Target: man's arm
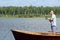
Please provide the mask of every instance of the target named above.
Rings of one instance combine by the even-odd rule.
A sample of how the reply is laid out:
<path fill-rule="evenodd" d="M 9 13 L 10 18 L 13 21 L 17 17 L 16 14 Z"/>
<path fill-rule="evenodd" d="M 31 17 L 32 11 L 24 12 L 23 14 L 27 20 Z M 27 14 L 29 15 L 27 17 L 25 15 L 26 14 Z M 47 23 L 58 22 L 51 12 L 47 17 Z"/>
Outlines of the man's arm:
<path fill-rule="evenodd" d="M 48 18 L 48 20 L 53 20 L 53 18 Z"/>
<path fill-rule="evenodd" d="M 53 20 L 53 18 L 48 18 L 48 19 L 51 23 Z"/>

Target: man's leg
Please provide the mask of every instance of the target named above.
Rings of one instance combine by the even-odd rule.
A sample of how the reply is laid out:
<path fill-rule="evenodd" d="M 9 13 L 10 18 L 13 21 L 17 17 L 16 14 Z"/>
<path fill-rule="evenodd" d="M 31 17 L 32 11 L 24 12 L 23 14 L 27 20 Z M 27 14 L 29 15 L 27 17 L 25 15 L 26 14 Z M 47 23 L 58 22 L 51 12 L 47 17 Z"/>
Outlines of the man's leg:
<path fill-rule="evenodd" d="M 54 26 L 51 26 L 51 29 L 54 35 L 55 35 L 56 31 L 56 26 L 52 25 Z"/>

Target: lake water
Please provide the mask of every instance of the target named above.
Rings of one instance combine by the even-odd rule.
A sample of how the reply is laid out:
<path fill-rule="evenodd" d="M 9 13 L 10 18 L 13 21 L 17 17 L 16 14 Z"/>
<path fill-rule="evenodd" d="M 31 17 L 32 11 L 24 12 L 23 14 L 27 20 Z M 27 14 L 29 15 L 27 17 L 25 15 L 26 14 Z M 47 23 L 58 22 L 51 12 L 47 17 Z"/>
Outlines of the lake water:
<path fill-rule="evenodd" d="M 13 29 L 14 30 L 15 29 L 28 31 L 41 32 L 41 31 L 46 32 L 50 30 L 51 30 L 50 27 L 50 22 L 49 21 L 44 19 L 45 18 L 0 18 L 0 40 L 15 40 L 11 31 L 9 30 Z M 56 31 L 60 32 L 60 18 L 57 18 L 57 30 Z"/>

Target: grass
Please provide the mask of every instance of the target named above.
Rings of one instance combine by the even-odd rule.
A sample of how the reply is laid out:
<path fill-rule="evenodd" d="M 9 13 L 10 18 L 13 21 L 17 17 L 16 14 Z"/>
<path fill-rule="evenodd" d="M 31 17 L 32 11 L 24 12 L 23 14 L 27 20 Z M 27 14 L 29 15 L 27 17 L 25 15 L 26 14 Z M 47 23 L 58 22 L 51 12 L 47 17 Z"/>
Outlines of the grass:
<path fill-rule="evenodd" d="M 50 17 L 50 15 L 46 15 L 46 16 L 45 15 L 35 14 L 25 14 L 13 15 L 4 15 L 0 14 L 0 18 L 45 18 L 47 16 L 48 17 Z M 56 15 L 58 19 L 59 17 L 60 19 L 60 15 Z"/>
<path fill-rule="evenodd" d="M 56 15 L 58 19 L 59 17 L 60 19 L 60 15 Z"/>

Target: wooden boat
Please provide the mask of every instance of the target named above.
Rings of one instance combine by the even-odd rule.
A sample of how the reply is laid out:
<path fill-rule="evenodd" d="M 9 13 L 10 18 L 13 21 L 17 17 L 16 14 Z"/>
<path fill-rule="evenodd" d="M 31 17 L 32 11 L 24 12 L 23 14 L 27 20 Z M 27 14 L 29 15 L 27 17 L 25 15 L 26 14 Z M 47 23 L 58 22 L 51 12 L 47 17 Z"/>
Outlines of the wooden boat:
<path fill-rule="evenodd" d="M 56 34 L 54 36 L 51 31 L 47 32 L 32 32 L 19 30 L 11 30 L 15 39 L 16 40 L 60 40 L 60 32 L 56 32 Z"/>

